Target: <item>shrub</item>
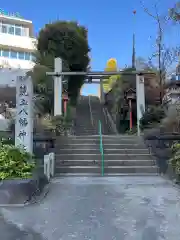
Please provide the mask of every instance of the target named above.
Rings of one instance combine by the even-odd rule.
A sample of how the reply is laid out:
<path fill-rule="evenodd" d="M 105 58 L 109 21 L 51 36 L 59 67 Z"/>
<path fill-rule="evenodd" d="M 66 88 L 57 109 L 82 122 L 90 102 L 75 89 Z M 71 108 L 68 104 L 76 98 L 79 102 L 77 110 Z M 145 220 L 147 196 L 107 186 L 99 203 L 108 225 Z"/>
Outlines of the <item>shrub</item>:
<path fill-rule="evenodd" d="M 10 144 L 14 144 L 14 141 L 12 137 L 0 137 L 0 142 L 4 145 Z"/>
<path fill-rule="evenodd" d="M 32 176 L 32 173 L 35 167 L 35 163 L 34 163 L 32 155 L 26 152 L 26 151 L 14 146 L 15 145 L 5 145 L 1 144 L 0 149 L 0 180 L 6 179 L 23 178 L 28 178 Z"/>
<path fill-rule="evenodd" d="M 63 135 L 64 134 L 66 129 L 65 130 L 66 125 L 65 118 L 62 116 L 55 116 L 53 117 L 52 118 L 51 123 L 56 133 L 56 134 L 61 135 Z"/>
<path fill-rule="evenodd" d="M 172 167 L 174 172 L 176 173 L 179 178 L 180 174 L 180 143 L 175 143 L 174 145 L 173 143 L 172 150 L 173 155 L 171 159 L 170 158 L 170 163 Z"/>
<path fill-rule="evenodd" d="M 157 107 L 151 107 L 146 111 L 144 113 L 141 119 L 140 120 L 140 126 L 142 130 L 147 127 L 157 123 L 160 123 L 161 121 L 165 116 L 165 112 L 163 108 L 164 107 L 159 106 Z"/>
<path fill-rule="evenodd" d="M 167 111 L 166 117 L 163 119 L 162 123 L 165 129 L 169 132 L 174 132 L 179 133 L 180 131 L 180 104 L 178 103 L 170 105 Z"/>
<path fill-rule="evenodd" d="M 47 130 L 51 132 L 56 132 L 56 134 L 60 135 L 64 135 L 67 131 L 71 129 L 72 125 L 72 122 L 75 115 L 75 108 L 68 104 L 67 107 L 67 111 L 66 115 L 52 116 L 49 114 L 47 114 L 40 118 L 37 118 L 35 123 L 34 126 L 34 131 L 39 133 L 40 132 L 44 132 L 44 130 Z"/>

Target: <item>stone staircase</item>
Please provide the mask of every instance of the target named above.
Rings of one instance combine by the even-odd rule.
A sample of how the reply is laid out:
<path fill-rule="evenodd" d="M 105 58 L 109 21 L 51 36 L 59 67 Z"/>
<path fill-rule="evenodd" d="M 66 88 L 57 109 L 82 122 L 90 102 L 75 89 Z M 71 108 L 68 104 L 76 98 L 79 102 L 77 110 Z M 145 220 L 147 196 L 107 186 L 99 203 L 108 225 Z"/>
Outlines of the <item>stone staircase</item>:
<path fill-rule="evenodd" d="M 107 135 L 115 134 L 113 133 L 111 126 L 110 128 L 110 123 L 107 116 L 106 115 L 104 110 L 103 112 L 103 107 L 98 97 L 93 96 L 89 98 L 91 99 L 90 100 L 91 110 L 93 118 L 94 126 L 97 130 L 98 128 L 99 120 L 101 120 L 102 128 L 102 134 Z"/>
<path fill-rule="evenodd" d="M 81 96 L 76 110 L 76 114 L 75 123 L 73 131 L 74 132 L 76 136 L 89 135 L 95 135 L 99 134 L 99 120 L 101 120 L 102 126 L 102 134 L 108 135 L 113 133 L 112 129 L 110 127 L 110 123 L 108 122 L 108 118 L 106 117 L 102 106 L 98 97 L 92 96 Z"/>
<path fill-rule="evenodd" d="M 103 135 L 104 157 L 104 171 L 105 175 L 111 176 L 120 175 L 118 176 L 127 175 L 158 175 L 158 170 L 152 157 L 142 140 L 142 139 L 136 136 L 112 135 L 107 136 Z M 77 176 L 101 176 L 101 156 L 99 148 L 99 136 L 72 136 L 70 137 L 58 137 L 56 144 L 56 161 L 55 168 L 56 176 L 64 176 L 68 175 Z"/>
<path fill-rule="evenodd" d="M 151 156 L 142 139 L 136 136 L 118 135 L 110 135 L 112 133 L 104 113 L 102 105 L 97 97 L 90 97 L 81 96 L 76 111 L 76 116 L 74 129 L 75 136 L 63 137 L 57 137 L 55 150 L 56 156 L 55 171 L 57 176 L 75 175 L 76 176 L 101 176 L 101 168 L 102 164 L 100 150 L 100 140 L 98 126 L 99 119 L 101 120 L 102 126 L 104 153 L 104 174 L 109 176 L 120 175 L 156 175 L 158 171 L 152 156 Z"/>
<path fill-rule="evenodd" d="M 92 124 L 91 113 L 89 102 L 89 97 L 87 96 L 81 96 L 81 97 L 78 104 L 76 111 L 76 118 L 74 122 L 75 123 L 73 131 L 76 136 L 89 135 L 97 135 L 98 133 L 98 129 Z"/>

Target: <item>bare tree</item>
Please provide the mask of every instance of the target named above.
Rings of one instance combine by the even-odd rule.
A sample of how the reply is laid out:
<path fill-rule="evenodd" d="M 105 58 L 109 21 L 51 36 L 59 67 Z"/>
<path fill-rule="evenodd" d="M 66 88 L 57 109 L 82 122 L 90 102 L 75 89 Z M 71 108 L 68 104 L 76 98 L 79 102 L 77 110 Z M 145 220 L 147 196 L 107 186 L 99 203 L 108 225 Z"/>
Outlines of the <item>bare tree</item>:
<path fill-rule="evenodd" d="M 145 13 L 155 20 L 155 22 L 157 26 L 156 48 L 155 53 L 154 52 L 150 58 L 149 57 L 149 62 L 150 62 L 155 58 L 157 58 L 158 62 L 159 83 L 160 87 L 160 101 L 162 104 L 164 90 L 164 86 L 166 79 L 168 70 L 174 61 L 176 61 L 178 56 L 179 50 L 180 49 L 176 48 L 171 49 L 166 47 L 164 43 L 164 39 L 165 29 L 170 18 L 169 15 L 166 15 L 162 16 L 159 11 L 158 8 L 157 2 L 154 4 L 153 9 L 154 7 L 154 12 L 152 13 L 149 9 L 145 7 L 144 3 L 141 0 L 141 4 L 143 8 Z"/>
<path fill-rule="evenodd" d="M 180 22 L 180 1 L 178 1 L 175 5 L 174 7 L 169 9 L 169 14 L 172 19 L 176 22 Z"/>

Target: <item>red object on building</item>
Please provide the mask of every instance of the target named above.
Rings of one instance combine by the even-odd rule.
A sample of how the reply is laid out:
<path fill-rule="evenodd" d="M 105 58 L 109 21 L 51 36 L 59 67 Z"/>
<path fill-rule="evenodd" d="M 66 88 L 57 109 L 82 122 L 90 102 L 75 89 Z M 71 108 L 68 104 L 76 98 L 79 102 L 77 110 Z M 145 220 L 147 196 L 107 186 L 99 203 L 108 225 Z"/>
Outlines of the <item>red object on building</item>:
<path fill-rule="evenodd" d="M 67 94 L 63 94 L 63 99 L 64 109 L 64 113 L 66 116 L 67 108 L 67 104 L 69 99 Z"/>

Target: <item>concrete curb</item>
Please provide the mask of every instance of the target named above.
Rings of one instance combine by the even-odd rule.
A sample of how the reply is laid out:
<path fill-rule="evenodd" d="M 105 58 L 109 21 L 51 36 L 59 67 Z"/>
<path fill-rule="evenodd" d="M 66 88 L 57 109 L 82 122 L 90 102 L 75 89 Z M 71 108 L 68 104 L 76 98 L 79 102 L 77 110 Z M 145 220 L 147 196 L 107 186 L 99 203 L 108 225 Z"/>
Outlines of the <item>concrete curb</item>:
<path fill-rule="evenodd" d="M 160 176 L 160 177 L 169 182 L 170 185 L 173 185 L 171 186 L 179 190 L 180 190 L 180 183 L 178 182 L 173 182 L 177 180 L 175 179 L 170 179 L 168 175 L 166 174 L 162 175 L 164 176 Z"/>
<path fill-rule="evenodd" d="M 39 196 L 35 197 L 34 197 L 29 201 L 25 202 L 27 203 L 19 204 L 0 204 L 0 208 L 6 208 L 4 207 L 13 208 L 19 208 L 26 207 L 30 205 L 37 204 L 44 200 L 47 195 L 49 192 L 51 183 L 47 184 L 44 188 L 42 192 Z"/>

